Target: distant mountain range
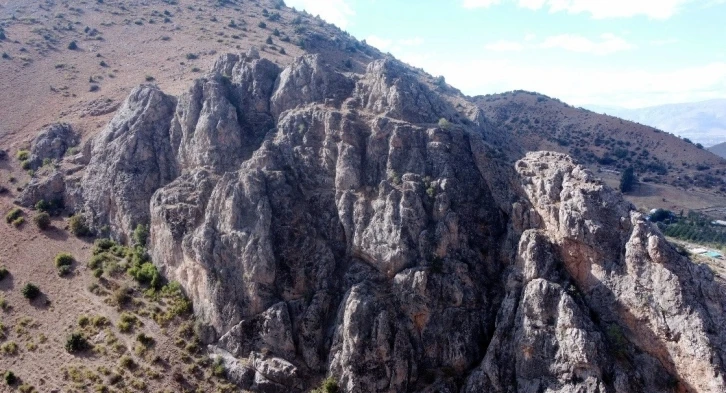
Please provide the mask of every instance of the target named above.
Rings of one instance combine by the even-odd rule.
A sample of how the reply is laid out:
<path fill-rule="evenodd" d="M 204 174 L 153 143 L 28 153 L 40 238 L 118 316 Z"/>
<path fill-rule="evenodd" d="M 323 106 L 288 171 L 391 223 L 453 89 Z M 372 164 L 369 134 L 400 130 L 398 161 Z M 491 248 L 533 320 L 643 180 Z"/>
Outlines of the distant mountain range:
<path fill-rule="evenodd" d="M 701 102 L 672 104 L 634 109 L 600 106 L 586 106 L 586 108 L 595 112 L 603 113 L 657 128 L 691 140 L 695 143 L 700 143 L 706 146 L 712 146 L 726 141 L 726 99 L 716 99 Z"/>

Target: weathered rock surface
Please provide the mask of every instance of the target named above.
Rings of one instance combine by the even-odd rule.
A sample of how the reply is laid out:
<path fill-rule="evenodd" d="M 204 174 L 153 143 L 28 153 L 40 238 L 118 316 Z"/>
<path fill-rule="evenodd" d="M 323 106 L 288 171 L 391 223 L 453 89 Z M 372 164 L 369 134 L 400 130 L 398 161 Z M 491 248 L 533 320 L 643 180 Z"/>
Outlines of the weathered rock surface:
<path fill-rule="evenodd" d="M 174 159 L 169 133 L 169 127 L 176 102 L 174 98 L 166 95 L 155 86 L 145 85 L 135 89 L 123 104 L 107 127 L 94 139 L 91 151 L 91 157 L 82 181 L 82 193 L 85 204 L 83 209 L 91 226 L 97 229 L 107 227 L 112 234 L 124 241 L 138 224 L 145 224 L 149 222 L 149 201 L 152 194 L 159 188 L 175 179 L 178 173 L 177 163 Z"/>
<path fill-rule="evenodd" d="M 531 153 L 513 165 L 504 152 L 517 151 L 516 141 L 493 128 L 479 109 L 443 89 L 432 89 L 406 66 L 392 59 L 373 60 L 362 75 L 339 71 L 318 55 L 304 55 L 282 69 L 252 51 L 244 55 L 225 55 L 177 101 L 151 86 L 137 88 L 94 142 L 82 182 L 73 187 L 93 228 L 108 227 L 112 236 L 124 241 L 137 224 L 151 224 L 149 246 L 154 262 L 167 277 L 180 282 L 194 302 L 195 313 L 205 325 L 204 338 L 229 361 L 232 378 L 241 388 L 266 392 L 305 391 L 327 374 L 334 377 L 345 392 L 725 392 L 726 331 L 724 289 L 707 269 L 681 256 L 623 199 L 566 156 L 548 152 Z"/>
<path fill-rule="evenodd" d="M 31 145 L 30 156 L 29 160 L 31 169 L 36 169 L 44 164 L 44 160 L 56 161 L 61 160 L 69 149 L 77 145 L 80 141 L 78 134 L 73 131 L 71 125 L 64 123 L 57 123 L 47 127 L 40 132 L 33 141 Z"/>

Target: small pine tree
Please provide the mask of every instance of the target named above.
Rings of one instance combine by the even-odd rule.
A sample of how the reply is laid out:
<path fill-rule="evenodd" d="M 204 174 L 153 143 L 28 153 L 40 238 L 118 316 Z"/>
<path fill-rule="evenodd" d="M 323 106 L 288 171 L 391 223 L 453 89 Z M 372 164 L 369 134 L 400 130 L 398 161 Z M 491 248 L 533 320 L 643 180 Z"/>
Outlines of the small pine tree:
<path fill-rule="evenodd" d="M 625 169 L 622 174 L 619 187 L 621 192 L 626 193 L 632 191 L 634 187 L 637 180 L 635 176 L 633 168 L 629 167 L 629 168 Z"/>

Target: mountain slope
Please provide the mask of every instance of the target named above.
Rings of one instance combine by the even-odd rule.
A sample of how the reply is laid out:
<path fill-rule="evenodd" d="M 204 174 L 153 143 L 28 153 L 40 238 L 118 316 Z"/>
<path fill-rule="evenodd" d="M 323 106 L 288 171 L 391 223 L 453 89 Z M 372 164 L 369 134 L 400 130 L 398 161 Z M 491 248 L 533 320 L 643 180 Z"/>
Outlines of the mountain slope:
<path fill-rule="evenodd" d="M 701 102 L 672 104 L 651 107 L 632 109 L 613 107 L 602 107 L 590 106 L 589 108 L 599 113 L 603 113 L 657 128 L 707 146 L 711 146 L 726 141 L 726 99 L 715 99 Z"/>
<path fill-rule="evenodd" d="M 722 143 L 720 143 L 716 145 L 709 147 L 708 150 L 717 155 L 721 157 L 722 157 L 726 158 L 726 142 Z"/>
<path fill-rule="evenodd" d="M 670 134 L 650 127 L 572 107 L 557 100 L 535 93 L 518 91 L 503 94 L 474 97 L 474 101 L 492 122 L 515 135 L 527 150 L 550 150 L 566 152 L 593 169 L 605 168 L 619 170 L 632 166 L 641 178 L 661 184 L 665 183 L 678 187 L 688 188 L 693 186 L 719 189 L 726 185 L 723 180 L 726 168 L 726 160 Z"/>

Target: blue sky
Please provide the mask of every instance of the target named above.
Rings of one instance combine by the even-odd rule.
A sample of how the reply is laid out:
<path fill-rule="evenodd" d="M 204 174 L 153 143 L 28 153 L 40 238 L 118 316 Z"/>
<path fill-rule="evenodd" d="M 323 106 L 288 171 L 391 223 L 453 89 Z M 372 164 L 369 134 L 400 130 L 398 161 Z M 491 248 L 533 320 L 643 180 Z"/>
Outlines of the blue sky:
<path fill-rule="evenodd" d="M 443 75 L 449 83 L 470 95 L 494 93 L 517 89 L 531 90 L 562 99 L 574 105 L 591 105 L 639 107 L 726 97 L 726 0 L 349 0 L 286 0 L 286 4 L 322 17 L 370 44 L 434 75 Z"/>

